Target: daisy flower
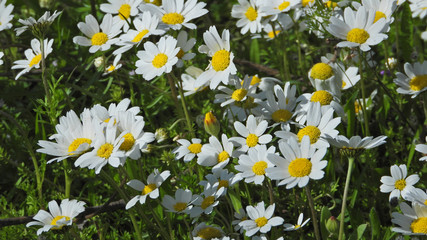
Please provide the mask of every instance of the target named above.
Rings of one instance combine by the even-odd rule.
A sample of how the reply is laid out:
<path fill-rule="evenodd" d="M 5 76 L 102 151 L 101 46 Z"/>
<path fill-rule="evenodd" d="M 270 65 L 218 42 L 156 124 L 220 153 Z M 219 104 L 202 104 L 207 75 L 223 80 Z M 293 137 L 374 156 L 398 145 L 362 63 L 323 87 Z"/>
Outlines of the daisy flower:
<path fill-rule="evenodd" d="M 427 61 L 422 62 L 424 63 L 417 62 L 413 65 L 409 63 L 405 63 L 404 66 L 405 74 L 398 72 L 396 74 L 397 78 L 394 79 L 394 83 L 398 86 L 397 92 L 403 94 L 407 94 L 412 95 L 412 98 L 414 98 L 427 89 Z"/>
<path fill-rule="evenodd" d="M 160 76 L 164 73 L 168 73 L 172 71 L 172 67 L 179 61 L 177 55 L 181 48 L 177 47 L 177 40 L 170 36 L 160 38 L 156 45 L 155 43 L 149 42 L 144 43 L 144 51 L 138 51 L 137 55 L 139 59 L 136 63 L 137 70 L 135 70 L 136 74 L 142 74 L 144 79 L 148 81 L 152 79 L 157 76 Z"/>
<path fill-rule="evenodd" d="M 406 202 L 400 203 L 400 208 L 403 214 L 396 212 L 392 212 L 392 223 L 399 225 L 399 227 L 392 228 L 392 231 L 404 234 L 405 235 L 427 235 L 427 207 L 418 204 L 414 204 L 411 208 Z"/>
<path fill-rule="evenodd" d="M 360 79 L 360 75 L 356 74 L 358 73 L 358 68 L 356 67 L 349 67 L 344 73 L 342 70 L 342 90 L 345 90 L 355 86 Z M 370 54 L 366 56 L 371 56 Z"/>
<path fill-rule="evenodd" d="M 119 39 L 115 38 L 121 31 L 122 24 L 116 20 L 114 20 L 111 14 L 106 14 L 103 18 L 102 23 L 99 25 L 95 17 L 89 14 L 85 18 L 85 22 L 79 22 L 77 26 L 83 33 L 87 37 L 80 36 L 76 36 L 72 39 L 74 43 L 82 46 L 90 46 L 89 51 L 90 53 L 94 53 L 100 50 L 103 51 L 109 50 L 111 46 L 119 41 Z"/>
<path fill-rule="evenodd" d="M 339 135 L 334 138 L 326 134 L 325 136 L 329 143 L 335 147 L 339 148 L 341 153 L 352 156 L 360 154 L 363 150 L 367 149 L 371 149 L 379 146 L 387 142 L 384 140 L 388 137 L 386 136 L 379 136 L 375 138 L 371 136 L 362 138 L 359 136 L 353 136 L 349 139 L 343 135 Z"/>
<path fill-rule="evenodd" d="M 218 90 L 223 92 L 224 93 L 216 94 L 215 97 L 214 103 L 221 103 L 220 106 L 223 107 L 234 103 L 238 105 L 242 104 L 248 97 L 255 97 L 256 86 L 250 85 L 251 81 L 248 75 L 246 75 L 244 80 L 242 82 L 238 79 L 233 79 L 233 82 L 235 86 L 235 90 L 231 90 L 230 88 L 224 86 L 220 86 L 219 85 Z"/>
<path fill-rule="evenodd" d="M 272 1 L 267 1 L 262 5 L 261 10 L 267 15 L 276 15 L 280 13 L 285 13 L 291 10 L 294 6 L 298 4 L 298 2 L 293 0 L 288 1 L 284 0 L 270 0 Z"/>
<path fill-rule="evenodd" d="M 246 206 L 246 211 L 250 219 L 241 222 L 239 225 L 246 230 L 245 235 L 249 237 L 253 236 L 256 232 L 266 233 L 270 231 L 272 227 L 277 226 L 283 224 L 284 219 L 280 217 L 272 217 L 274 213 L 275 204 L 268 206 L 266 210 L 263 201 L 259 203 L 254 207 L 252 206 Z"/>
<path fill-rule="evenodd" d="M 181 146 L 175 148 L 172 152 L 172 153 L 176 155 L 175 159 L 178 160 L 182 158 L 183 157 L 184 162 L 188 162 L 192 160 L 196 155 L 198 158 L 201 152 L 202 148 L 201 140 L 200 139 L 192 138 L 191 142 L 185 139 L 178 139 L 177 141 Z"/>
<path fill-rule="evenodd" d="M 272 24 L 268 23 L 267 24 L 263 24 L 263 32 L 267 33 L 262 35 L 264 36 L 261 36 L 261 34 L 254 34 L 252 38 L 260 38 L 262 37 L 270 41 L 285 31 L 290 29 L 294 24 L 294 23 L 291 17 L 287 14 L 279 14 L 276 21 Z M 282 1 L 285 2 L 287 1 Z"/>
<path fill-rule="evenodd" d="M 297 224 L 295 225 L 294 225 L 287 223 L 284 224 L 285 231 L 292 231 L 297 230 L 301 228 L 305 225 L 307 224 L 310 219 L 311 218 L 309 218 L 303 222 L 303 213 L 301 213 L 298 218 Z"/>
<path fill-rule="evenodd" d="M 11 14 L 14 8 L 15 7 L 11 4 L 10 4 L 6 6 L 6 1 L 8 0 L 1 0 L 0 3 L 0 31 L 7 30 L 5 29 L 10 29 L 12 26 L 13 25 L 9 22 L 12 20 L 14 15 Z"/>
<path fill-rule="evenodd" d="M 136 106 L 128 109 L 130 103 L 131 103 L 130 99 L 126 98 L 125 98 L 116 105 L 115 103 L 111 103 L 107 109 L 99 104 L 94 105 L 90 110 L 94 119 L 98 121 L 100 123 L 105 122 L 103 123 L 107 123 L 111 120 L 110 119 L 114 118 L 115 123 L 120 120 L 119 118 L 119 114 L 123 114 L 123 112 L 131 112 L 137 117 L 135 118 L 143 118 L 140 116 L 136 116 L 140 111 L 140 108 Z"/>
<path fill-rule="evenodd" d="M 248 154 L 243 154 L 239 156 L 238 165 L 235 165 L 235 169 L 240 172 L 237 175 L 238 178 L 244 178 L 246 183 L 250 183 L 253 182 L 258 185 L 262 184 L 265 178 L 267 168 L 271 168 L 275 165 L 270 161 L 269 154 L 273 154 L 274 156 L 275 151 L 275 147 L 271 146 L 268 150 L 265 145 L 257 145 L 259 146 L 249 149 Z"/>
<path fill-rule="evenodd" d="M 78 158 L 73 164 L 77 167 L 87 167 L 90 169 L 95 169 L 95 173 L 98 174 L 101 170 L 107 163 L 112 166 L 117 168 L 119 166 L 124 164 L 124 161 L 120 160 L 126 156 L 124 151 L 120 150 L 121 145 L 125 139 L 123 138 L 116 138 L 117 126 L 111 120 L 106 127 L 105 132 L 103 125 L 97 125 L 95 130 L 96 132 L 96 137 L 93 141 L 92 145 L 94 148 L 91 152 L 87 152 L 80 156 Z"/>
<path fill-rule="evenodd" d="M 262 93 L 270 90 L 273 91 L 274 87 L 279 84 L 282 84 L 282 81 L 276 78 L 272 77 L 259 77 L 258 74 L 256 74 L 251 77 L 251 82 L 250 84 L 251 86 L 256 85 L 261 91 L 262 92 L 258 94 L 258 98 L 265 99 L 265 97 Z"/>
<path fill-rule="evenodd" d="M 184 96 L 188 96 L 200 91 L 204 90 L 207 86 L 207 84 L 203 85 L 199 87 L 195 87 L 197 77 L 201 75 L 204 71 L 201 69 L 193 66 L 189 66 L 185 71 L 186 73 L 181 74 L 182 86 L 184 92 Z M 180 98 L 180 96 L 177 97 Z"/>
<path fill-rule="evenodd" d="M 27 223 L 26 228 L 34 225 L 43 226 L 37 230 L 37 236 L 44 232 L 48 232 L 50 230 L 59 230 L 66 226 L 72 225 L 73 219 L 81 213 L 85 211 L 84 202 L 75 200 L 63 199 L 59 207 L 58 204 L 54 199 L 48 203 L 49 211 L 41 210 L 33 217 L 34 221 Z"/>
<path fill-rule="evenodd" d="M 236 24 L 238 28 L 242 28 L 241 30 L 241 34 L 245 34 L 249 31 L 252 33 L 257 33 L 261 32 L 262 28 L 261 21 L 262 17 L 267 15 L 262 11 L 261 4 L 262 1 L 256 0 L 238 0 L 239 4 L 233 5 L 232 9 L 231 16 L 239 19 Z"/>
<path fill-rule="evenodd" d="M 20 76 L 21 76 L 29 71 L 34 68 L 40 68 L 40 64 L 42 60 L 42 55 L 40 41 L 37 39 L 32 39 L 31 42 L 31 49 L 28 49 L 24 52 L 27 59 L 25 60 L 18 60 L 14 62 L 15 65 L 10 69 L 24 69 L 19 72 L 15 78 L 16 81 Z M 46 59 L 47 55 L 51 53 L 53 51 L 52 47 L 53 41 L 53 39 L 44 39 L 43 43 L 44 45 L 44 59 Z"/>
<path fill-rule="evenodd" d="M 159 197 L 159 189 L 158 189 L 161 185 L 170 175 L 170 171 L 167 170 L 160 173 L 159 173 L 158 169 L 154 169 L 154 172 L 149 175 L 147 179 L 147 185 L 138 180 L 134 179 L 128 182 L 127 185 L 136 190 L 140 192 L 141 192 L 141 194 L 134 197 L 127 203 L 125 208 L 128 209 L 132 207 L 133 207 L 139 200 L 140 204 L 144 204 L 146 200 L 147 196 L 148 196 L 153 199 L 155 199 Z"/>
<path fill-rule="evenodd" d="M 191 53 L 187 52 L 190 51 L 194 46 L 196 42 L 195 38 L 188 39 L 188 33 L 184 31 L 180 31 L 177 37 L 177 45 L 180 49 L 177 55 L 178 58 L 177 67 L 180 68 L 184 66 L 184 60 L 190 60 L 194 58 L 196 54 L 195 53 Z"/>
<path fill-rule="evenodd" d="M 222 195 L 225 190 L 223 187 L 218 189 L 217 186 L 213 186 L 209 184 L 207 184 L 204 191 L 201 195 L 195 195 L 194 198 L 196 199 L 193 204 L 194 204 L 193 208 L 189 210 L 190 216 L 192 218 L 198 217 L 203 213 L 208 215 L 212 213 L 214 207 L 218 205 L 219 203 L 218 198 Z"/>
<path fill-rule="evenodd" d="M 360 98 L 355 100 L 354 104 L 356 117 L 357 117 L 359 121 L 364 122 L 363 112 L 366 108 L 367 111 L 369 111 L 373 108 L 374 104 L 373 100 L 377 93 L 377 89 L 375 89 L 370 95 L 368 98 Z M 365 105 L 366 102 L 366 107 L 364 107 Z"/>
<path fill-rule="evenodd" d="M 111 64 L 107 69 L 106 67 L 104 74 L 103 72 L 103 76 L 104 76 L 113 72 L 117 70 L 122 67 L 122 66 L 121 62 L 119 65 L 119 62 L 121 58 L 121 54 L 117 54 L 119 55 L 116 55 L 114 59 L 113 64 Z"/>
<path fill-rule="evenodd" d="M 414 18 L 418 17 L 421 19 L 423 19 L 427 14 L 427 2 L 423 0 L 413 0 L 410 5 L 409 5 L 412 12 L 412 17 Z"/>
<path fill-rule="evenodd" d="M 243 137 L 234 137 L 230 138 L 231 141 L 236 143 L 241 146 L 236 151 L 240 152 L 245 153 L 251 148 L 255 147 L 261 144 L 264 145 L 272 141 L 272 136 L 269 134 L 264 134 L 268 127 L 268 123 L 265 119 L 258 123 L 253 115 L 250 115 L 247 120 L 245 126 L 239 121 L 234 122 L 234 129 Z"/>
<path fill-rule="evenodd" d="M 334 36 L 344 40 L 344 41 L 338 43 L 336 47 L 347 47 L 351 48 L 358 47 L 363 51 L 368 51 L 372 48 L 370 46 L 376 45 L 389 37 L 381 31 L 386 28 L 387 22 L 385 18 L 381 18 L 374 23 L 375 15 L 375 9 L 367 9 L 362 5 L 357 11 L 353 11 L 350 7 L 345 8 L 344 13 L 344 21 L 334 16 L 330 18 L 330 23 L 325 29 Z"/>
<path fill-rule="evenodd" d="M 190 29 L 195 29 L 198 27 L 193 23 L 189 23 L 192 19 L 198 18 L 208 13 L 208 10 L 204 8 L 207 4 L 203 2 L 197 2 L 197 0 L 187 0 L 184 4 L 184 0 L 163 0 L 162 7 L 157 7 L 159 6 L 149 4 L 141 5 L 140 9 L 143 11 L 149 11 L 157 15 L 161 20 L 163 24 L 175 30 L 181 30 L 182 26 L 186 27 Z"/>
<path fill-rule="evenodd" d="M 405 195 L 402 197 L 406 200 L 410 201 L 414 204 L 419 204 L 419 205 L 427 207 L 427 195 L 426 191 L 423 190 L 418 188 L 414 188 L 413 190 L 407 191 Z"/>
<path fill-rule="evenodd" d="M 17 37 L 18 36 L 20 35 L 28 29 L 30 29 L 33 33 L 38 32 L 36 33 L 41 33 L 41 36 L 35 36 L 38 37 L 43 37 L 50 25 L 56 18 L 58 16 L 62 13 L 62 11 L 58 12 L 56 11 L 51 15 L 50 16 L 50 11 L 46 11 L 37 21 L 32 17 L 29 18 L 24 20 L 19 18 L 19 22 L 25 26 L 21 27 L 15 29 Z"/>
<path fill-rule="evenodd" d="M 179 213 L 183 213 L 187 214 L 188 212 L 192 207 L 191 203 L 195 200 L 193 196 L 191 191 L 187 189 L 178 189 L 175 193 L 175 198 L 171 196 L 167 195 L 164 196 L 162 200 L 162 204 L 166 209 L 166 211 L 170 212 Z"/>
<path fill-rule="evenodd" d="M 229 80 L 230 75 L 233 75 L 237 73 L 237 70 L 233 62 L 234 54 L 230 50 L 230 35 L 229 30 L 223 30 L 221 38 L 215 26 L 211 26 L 208 31 L 203 34 L 203 38 L 206 45 L 199 46 L 199 52 L 205 53 L 212 58 L 208 67 L 206 71 L 199 76 L 196 81 L 196 87 L 202 86 L 209 82 L 210 82 L 210 88 L 215 89 L 219 85 L 220 81 L 227 85 Z"/>
<path fill-rule="evenodd" d="M 209 144 L 202 145 L 201 151 L 198 157 L 197 163 L 202 166 L 214 166 L 213 169 L 222 168 L 228 164 L 229 160 L 233 153 L 233 143 L 229 141 L 229 140 L 224 133 L 221 137 L 222 143 L 214 136 L 209 137 Z"/>
<path fill-rule="evenodd" d="M 138 46 L 142 41 L 152 35 L 160 35 L 164 34 L 164 30 L 158 28 L 159 20 L 157 16 L 151 14 L 149 11 L 143 12 L 141 16 L 134 19 L 133 22 L 135 29 L 131 29 L 126 32 L 119 37 L 120 41 L 115 44 L 121 46 L 121 47 L 114 51 L 113 55 L 121 54 L 129 50 L 134 46 Z"/>
<path fill-rule="evenodd" d="M 224 240 L 224 233 L 222 229 L 218 227 L 206 225 L 206 223 L 202 222 L 196 226 L 192 232 L 193 239 L 196 240 L 209 240 L 213 239 Z"/>
<path fill-rule="evenodd" d="M 415 148 L 415 150 L 423 154 L 423 157 L 422 157 L 418 160 L 423 161 L 427 161 L 427 144 L 417 144 Z M 427 141 L 427 136 L 426 138 L 426 143 Z"/>
<path fill-rule="evenodd" d="M 310 140 L 308 136 L 304 136 L 299 145 L 296 139 L 291 138 L 286 142 L 283 141 L 279 142 L 279 148 L 283 157 L 275 154 L 269 154 L 267 158 L 277 167 L 268 168 L 265 170 L 268 177 L 274 180 L 279 180 L 278 186 L 286 184 L 286 189 L 294 188 L 297 184 L 301 188 L 306 186 L 310 179 L 317 180 L 322 179 L 325 171 L 321 170 L 327 166 L 327 161 L 322 159 L 326 153 L 327 148 L 321 148 L 316 150 L 313 146 L 310 145 Z"/>
<path fill-rule="evenodd" d="M 408 191 L 413 191 L 414 189 L 413 185 L 417 183 L 420 179 L 418 175 L 414 174 L 407 177 L 407 170 L 406 165 L 394 165 L 390 167 L 391 176 L 382 176 L 380 181 L 383 183 L 380 187 L 380 191 L 384 193 L 390 193 L 389 200 L 391 200 L 394 198 L 398 198 L 407 194 Z"/>
<path fill-rule="evenodd" d="M 238 176 L 237 176 L 232 172 L 230 172 L 226 169 L 218 168 L 216 169 L 212 169 L 212 174 L 209 174 L 204 177 L 208 180 L 207 181 L 206 180 L 200 181 L 199 185 L 204 186 L 206 189 L 208 185 L 209 186 L 217 187 L 217 190 L 221 189 L 219 188 L 224 188 L 222 195 L 226 195 L 227 191 L 228 188 L 232 186 L 236 183 L 242 179 Z"/>
<path fill-rule="evenodd" d="M 129 30 L 129 26 L 128 22 L 131 22 L 131 16 L 133 17 L 137 15 L 139 12 L 138 7 L 142 2 L 142 0 L 108 0 L 109 3 L 104 3 L 100 5 L 100 10 L 106 13 L 114 14 L 118 14 L 118 15 L 114 17 L 116 22 L 120 22 L 123 27 L 124 32 L 127 32 Z"/>
<path fill-rule="evenodd" d="M 395 0 L 362 0 L 362 5 L 367 9 L 371 9 L 375 10 L 375 14 L 374 23 L 378 21 L 379 19 L 384 18 L 385 18 L 388 23 L 391 23 L 395 20 L 392 16 L 397 7 L 397 1 Z M 352 2 L 353 5 L 357 10 L 360 5 L 356 2 Z"/>
<path fill-rule="evenodd" d="M 234 213 L 234 217 L 238 220 L 233 220 L 232 223 L 233 226 L 234 224 L 234 228 L 235 232 L 239 231 L 241 235 L 243 233 L 244 229 L 239 224 L 239 223 L 248 219 L 248 216 L 243 208 L 241 208 L 236 212 Z"/>

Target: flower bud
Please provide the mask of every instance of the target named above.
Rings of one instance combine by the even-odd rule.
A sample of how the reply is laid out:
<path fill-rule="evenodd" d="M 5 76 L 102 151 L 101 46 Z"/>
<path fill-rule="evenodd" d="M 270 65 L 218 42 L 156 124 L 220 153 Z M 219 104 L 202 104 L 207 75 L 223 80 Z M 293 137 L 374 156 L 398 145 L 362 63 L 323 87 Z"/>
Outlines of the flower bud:
<path fill-rule="evenodd" d="M 158 143 L 160 143 L 168 139 L 168 133 L 166 129 L 164 128 L 158 128 L 160 129 L 156 129 L 155 134 L 155 138 Z"/>
<path fill-rule="evenodd" d="M 334 216 L 331 216 L 327 221 L 325 225 L 326 229 L 328 230 L 330 234 L 337 234 L 339 230 L 339 224 L 337 220 Z"/>
<path fill-rule="evenodd" d="M 97 68 L 101 67 L 104 63 L 104 57 L 102 56 L 95 58 L 94 63 L 95 67 Z"/>
<path fill-rule="evenodd" d="M 386 67 L 390 70 L 392 70 L 396 67 L 397 63 L 397 59 L 395 58 L 388 58 L 387 61 Z"/>
<path fill-rule="evenodd" d="M 213 114 L 211 110 L 210 112 L 206 113 L 204 121 L 204 127 L 206 132 L 213 136 L 217 136 L 219 132 L 220 128 L 220 124 L 217 120 L 215 116 Z"/>

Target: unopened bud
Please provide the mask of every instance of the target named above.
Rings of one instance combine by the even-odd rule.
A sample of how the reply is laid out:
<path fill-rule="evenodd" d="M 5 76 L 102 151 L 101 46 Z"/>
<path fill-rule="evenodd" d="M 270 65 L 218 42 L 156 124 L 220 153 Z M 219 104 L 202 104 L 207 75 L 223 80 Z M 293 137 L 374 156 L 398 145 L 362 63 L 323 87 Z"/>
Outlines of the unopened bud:
<path fill-rule="evenodd" d="M 215 116 L 213 114 L 211 110 L 210 112 L 206 113 L 204 121 L 204 127 L 206 132 L 213 136 L 217 136 L 219 132 L 220 128 L 220 124 L 217 120 Z"/>
<path fill-rule="evenodd" d="M 168 139 L 168 133 L 166 129 L 164 128 L 158 128 L 160 129 L 156 129 L 155 134 L 155 138 L 158 143 L 160 143 Z"/>
<path fill-rule="evenodd" d="M 95 67 L 97 68 L 101 67 L 104 63 L 104 57 L 102 56 L 95 58 L 94 63 Z"/>
<path fill-rule="evenodd" d="M 326 229 L 328 230 L 330 234 L 337 234 L 339 230 L 339 224 L 337 220 L 334 216 L 331 216 L 327 221 L 325 225 Z"/>
<path fill-rule="evenodd" d="M 396 67 L 397 63 L 397 59 L 395 58 L 388 58 L 387 61 L 386 67 L 390 70 L 392 70 Z"/>

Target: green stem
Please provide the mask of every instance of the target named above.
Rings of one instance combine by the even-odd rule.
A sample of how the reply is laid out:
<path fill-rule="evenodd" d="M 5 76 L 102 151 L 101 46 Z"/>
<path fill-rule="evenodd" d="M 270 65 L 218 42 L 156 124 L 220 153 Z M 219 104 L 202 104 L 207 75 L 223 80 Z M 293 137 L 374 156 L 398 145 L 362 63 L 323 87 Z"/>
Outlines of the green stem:
<path fill-rule="evenodd" d="M 368 117 L 367 106 L 366 96 L 365 89 L 365 81 L 363 75 L 362 52 L 359 48 L 359 68 L 361 85 L 362 99 L 363 105 L 361 106 L 363 109 L 364 126 L 365 130 L 365 136 L 370 136 Z"/>
<path fill-rule="evenodd" d="M 65 198 L 69 198 L 70 197 L 71 187 L 72 181 L 73 181 L 69 173 L 69 172 L 71 169 L 68 163 L 67 159 L 62 160 L 64 168 L 65 186 Z"/>
<path fill-rule="evenodd" d="M 193 240 L 193 237 L 191 233 L 192 233 L 192 231 L 186 219 L 185 220 L 185 216 L 183 219 L 188 231 L 190 238 L 190 240 Z"/>
<path fill-rule="evenodd" d="M 281 34 L 285 37 L 284 38 L 281 42 L 283 45 L 282 44 L 283 60 L 284 70 L 285 80 L 284 78 L 285 82 L 292 80 L 290 78 L 290 71 L 289 67 L 287 51 L 286 44 L 285 40 L 287 39 L 284 32 L 284 34 Z"/>
<path fill-rule="evenodd" d="M 44 40 L 45 39 L 41 38 L 38 40 L 40 41 L 41 59 L 42 78 L 42 80 L 44 87 L 45 92 L 47 100 L 47 103 L 50 104 L 51 102 L 51 97 L 49 89 L 49 86 L 47 80 L 45 76 L 45 57 L 44 50 L 45 52 L 44 45 Z"/>
<path fill-rule="evenodd" d="M 321 237 L 318 223 L 316 213 L 316 211 L 314 207 L 314 202 L 312 197 L 310 187 L 309 189 L 308 183 L 305 187 L 306 194 L 308 199 L 311 212 L 313 224 L 314 227 L 316 240 L 321 240 Z"/>
<path fill-rule="evenodd" d="M 183 93 L 182 82 L 176 78 L 174 74 L 172 73 L 170 73 L 170 74 L 174 80 L 178 85 L 178 90 L 180 95 L 182 107 L 185 117 L 187 125 L 187 127 L 190 133 L 191 137 L 194 137 L 194 132 L 192 127 L 192 123 L 187 108 L 184 95 Z"/>
<path fill-rule="evenodd" d="M 354 162 L 354 158 L 352 157 L 348 157 L 349 162 L 345 186 L 344 193 L 342 201 L 342 205 L 340 217 L 340 227 L 339 231 L 338 240 L 342 240 L 343 239 L 344 227 L 344 222 L 346 207 L 346 202 L 348 194 L 349 187 L 351 176 L 351 174 Z"/>
<path fill-rule="evenodd" d="M 274 204 L 274 198 L 273 191 L 273 187 L 271 183 L 271 180 L 269 179 L 267 179 L 267 183 L 269 192 L 270 204 L 270 205 Z"/>

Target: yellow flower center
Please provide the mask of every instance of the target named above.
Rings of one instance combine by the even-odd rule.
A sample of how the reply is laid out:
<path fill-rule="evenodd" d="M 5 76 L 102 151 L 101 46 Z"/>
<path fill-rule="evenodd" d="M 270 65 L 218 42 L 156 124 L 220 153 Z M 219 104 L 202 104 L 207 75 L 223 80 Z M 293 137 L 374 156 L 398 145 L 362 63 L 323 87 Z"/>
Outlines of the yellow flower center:
<path fill-rule="evenodd" d="M 229 158 L 229 154 L 225 151 L 221 151 L 223 152 L 219 153 L 217 159 L 218 163 L 222 162 L 228 159 Z"/>
<path fill-rule="evenodd" d="M 254 75 L 251 80 L 251 81 L 250 85 L 254 85 L 261 82 L 261 80 L 258 76 Z"/>
<path fill-rule="evenodd" d="M 313 0 L 302 0 L 301 2 L 303 7 L 305 7 L 309 5 L 311 3 L 315 1 Z"/>
<path fill-rule="evenodd" d="M 248 20 L 253 21 L 257 19 L 258 14 L 256 10 L 252 7 L 249 7 L 246 12 L 245 15 Z"/>
<path fill-rule="evenodd" d="M 150 31 L 146 29 L 145 29 L 141 31 L 134 37 L 135 38 L 131 41 L 136 43 L 139 42 L 140 42 L 145 35 Z"/>
<path fill-rule="evenodd" d="M 301 228 L 301 225 L 298 225 L 298 224 L 294 226 L 294 229 L 297 229 Z"/>
<path fill-rule="evenodd" d="M 358 43 L 361 44 L 365 43 L 370 36 L 368 32 L 366 30 L 357 28 L 355 28 L 351 30 L 347 33 L 347 41 L 352 42 Z"/>
<path fill-rule="evenodd" d="M 246 96 L 247 92 L 247 90 L 242 88 L 243 89 L 238 89 L 233 92 L 231 98 L 235 100 L 236 101 L 240 101 Z"/>
<path fill-rule="evenodd" d="M 192 153 L 197 154 L 201 152 L 202 144 L 198 143 L 194 143 L 188 146 L 188 150 Z"/>
<path fill-rule="evenodd" d="M 290 4 L 291 3 L 287 1 L 283 1 L 283 3 L 281 3 L 278 7 L 279 10 L 282 11 L 287 8 Z"/>
<path fill-rule="evenodd" d="M 413 233 L 420 233 L 427 234 L 427 217 L 420 217 L 412 222 L 410 227 Z"/>
<path fill-rule="evenodd" d="M 308 126 L 299 130 L 299 131 L 297 134 L 298 137 L 300 142 L 301 142 L 303 137 L 306 135 L 308 135 L 310 139 L 310 143 L 313 144 L 317 142 L 320 137 L 321 133 L 321 132 L 318 127 L 312 126 Z"/>
<path fill-rule="evenodd" d="M 260 161 L 258 162 L 257 162 L 253 165 L 252 170 L 256 175 L 263 175 L 265 174 L 265 170 L 268 166 L 268 164 L 264 161 Z"/>
<path fill-rule="evenodd" d="M 379 11 L 376 11 L 374 22 L 374 23 L 378 21 L 378 20 L 382 18 L 386 18 L 386 16 L 383 12 Z"/>
<path fill-rule="evenodd" d="M 204 198 L 202 202 L 201 207 L 203 209 L 205 209 L 214 203 L 215 197 L 213 196 L 209 196 L 205 198 Z"/>
<path fill-rule="evenodd" d="M 410 85 L 410 89 L 414 91 L 419 91 L 427 87 L 427 75 L 419 75 L 421 76 L 416 76 L 410 80 L 409 85 Z"/>
<path fill-rule="evenodd" d="M 361 105 L 357 102 L 359 101 L 355 101 L 354 103 L 355 109 L 355 113 L 358 114 L 361 110 L 362 112 L 362 108 Z"/>
<path fill-rule="evenodd" d="M 176 56 L 180 59 L 185 55 L 185 52 L 181 49 L 180 49 Z"/>
<path fill-rule="evenodd" d="M 133 135 L 130 133 L 128 133 L 123 136 L 124 140 L 125 139 L 121 145 L 120 145 L 119 149 L 124 151 L 128 151 L 133 147 L 135 143 L 135 139 Z"/>
<path fill-rule="evenodd" d="M 31 67 L 38 64 L 41 60 L 42 59 L 42 55 L 40 54 L 37 55 L 31 59 L 30 64 L 29 62 L 29 67 Z"/>
<path fill-rule="evenodd" d="M 267 224 L 268 220 L 267 221 L 266 217 L 261 217 L 256 219 L 255 218 L 255 222 L 258 227 L 262 227 Z"/>
<path fill-rule="evenodd" d="M 149 3 L 159 6 L 161 6 L 162 2 L 161 0 L 143 0 L 147 3 Z"/>
<path fill-rule="evenodd" d="M 311 70 L 310 77 L 316 79 L 324 80 L 328 79 L 334 75 L 334 74 L 333 70 L 331 66 L 325 63 L 318 63 L 314 65 Z"/>
<path fill-rule="evenodd" d="M 401 191 L 406 187 L 406 183 L 405 179 L 399 179 L 401 180 L 397 180 L 395 183 L 395 188 Z"/>
<path fill-rule="evenodd" d="M 103 144 L 100 148 L 99 148 L 97 152 L 97 156 L 101 157 L 102 158 L 109 158 L 111 155 L 114 148 L 112 144 L 108 143 Z"/>
<path fill-rule="evenodd" d="M 108 123 L 109 123 L 109 122 L 111 118 L 108 118 L 106 119 L 102 122 Z M 117 124 L 116 123 L 116 119 L 114 119 L 114 124 L 113 125 Z"/>
<path fill-rule="evenodd" d="M 229 51 L 223 49 L 216 52 L 215 53 L 212 57 L 211 64 L 214 70 L 217 71 L 223 71 L 228 68 L 228 67 L 230 64 L 230 52 L 227 52 Z"/>
<path fill-rule="evenodd" d="M 91 39 L 92 46 L 93 45 L 101 45 L 105 44 L 108 40 L 108 38 L 107 34 L 103 33 L 104 32 L 101 32 L 94 34 Z"/>
<path fill-rule="evenodd" d="M 308 159 L 304 158 L 296 158 L 289 164 L 288 168 L 289 174 L 293 177 L 303 177 L 308 175 L 311 173 L 312 165 L 312 164 Z"/>
<path fill-rule="evenodd" d="M 90 145 L 92 142 L 92 140 L 87 138 L 76 138 L 78 139 L 74 139 L 72 143 L 69 145 L 68 150 L 68 155 L 74 155 L 77 153 L 71 153 L 75 151 L 76 151 L 81 144 L 86 143 Z"/>
<path fill-rule="evenodd" d="M 142 195 L 146 195 L 153 191 L 157 188 L 156 184 L 152 183 L 152 184 L 145 185 L 145 186 L 142 192 Z"/>
<path fill-rule="evenodd" d="M 424 205 L 427 205 L 427 200 L 425 200 Z"/>
<path fill-rule="evenodd" d="M 332 102 L 333 98 L 333 96 L 327 91 L 323 90 L 319 90 L 319 91 L 314 92 L 310 100 L 312 102 L 319 102 L 322 106 L 327 105 L 328 105 Z"/>
<path fill-rule="evenodd" d="M 218 188 L 216 189 L 220 189 L 222 187 L 227 188 L 229 186 L 229 182 L 226 180 L 220 180 L 219 183 Z"/>
<path fill-rule="evenodd" d="M 130 17 L 131 7 L 129 4 L 122 4 L 118 12 L 119 14 L 120 19 L 124 20 L 129 18 Z"/>
<path fill-rule="evenodd" d="M 184 16 L 182 14 L 178 13 L 168 13 L 164 15 L 163 14 L 162 21 L 166 24 L 171 24 L 169 25 L 179 24 L 183 23 L 184 19 Z"/>
<path fill-rule="evenodd" d="M 257 136 L 254 134 L 249 134 L 246 139 L 246 144 L 250 147 L 255 147 L 258 143 L 258 136 Z"/>
<path fill-rule="evenodd" d="M 70 220 L 70 217 L 66 216 L 57 216 L 52 220 L 50 225 L 57 225 L 57 221 L 63 219 L 64 217 L 66 221 Z M 63 224 L 57 227 L 53 227 L 50 229 L 55 230 L 59 230 L 63 228 L 63 226 L 66 226 Z"/>
<path fill-rule="evenodd" d="M 272 118 L 276 123 L 281 122 L 286 122 L 292 117 L 292 113 L 290 111 L 283 109 L 279 109 L 272 114 Z"/>
<path fill-rule="evenodd" d="M 157 68 L 161 68 L 162 67 L 167 63 L 168 57 L 167 55 L 163 53 L 158 53 L 160 54 L 157 54 L 154 58 L 152 62 L 152 65 Z"/>
<path fill-rule="evenodd" d="M 328 0 L 325 4 L 328 8 L 333 9 L 339 5 L 335 2 L 329 0 L 329 2 Z"/>
<path fill-rule="evenodd" d="M 187 207 L 187 203 L 183 202 L 179 202 L 177 203 L 173 206 L 173 207 L 176 212 L 180 212 L 186 209 Z"/>
<path fill-rule="evenodd" d="M 108 72 L 111 72 L 115 70 L 115 66 L 114 65 L 110 65 L 107 69 Z"/>
<path fill-rule="evenodd" d="M 276 36 L 282 31 L 278 30 L 275 30 L 277 31 L 271 31 L 268 33 L 268 37 L 271 39 L 272 39 Z"/>
<path fill-rule="evenodd" d="M 212 227 L 208 227 L 204 228 L 199 231 L 198 230 L 197 236 L 201 238 L 202 239 L 209 240 L 215 238 L 221 238 L 222 236 L 221 231 L 217 229 Z"/>
<path fill-rule="evenodd" d="M 342 87 L 343 89 L 346 85 L 346 82 L 344 81 L 342 81 Z"/>

